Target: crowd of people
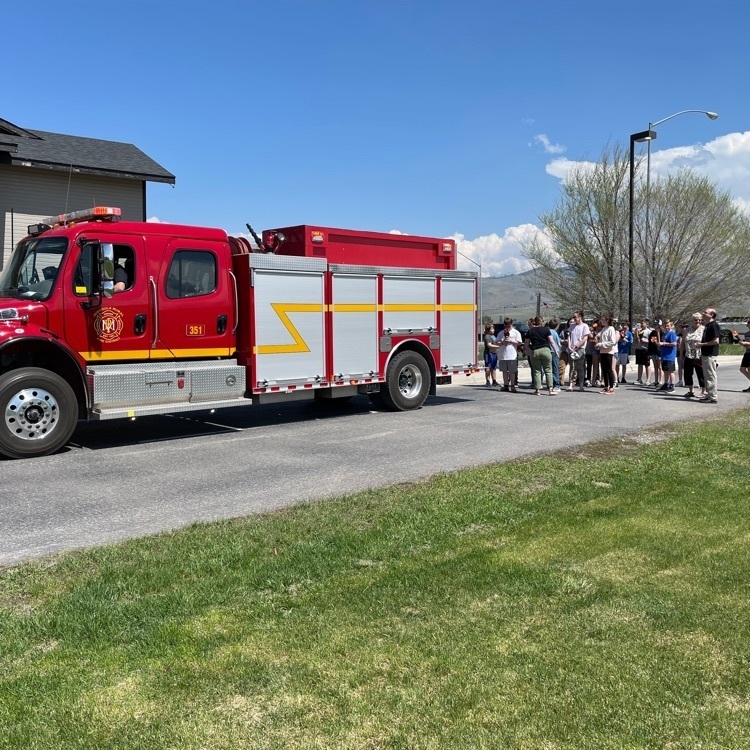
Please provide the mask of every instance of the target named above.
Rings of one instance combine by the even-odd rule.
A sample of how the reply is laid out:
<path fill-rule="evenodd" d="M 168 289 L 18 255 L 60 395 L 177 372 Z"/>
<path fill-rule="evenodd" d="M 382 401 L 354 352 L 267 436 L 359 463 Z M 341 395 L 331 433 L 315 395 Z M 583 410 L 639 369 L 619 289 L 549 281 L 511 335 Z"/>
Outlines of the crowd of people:
<path fill-rule="evenodd" d="M 528 330 L 524 336 L 515 328 L 511 318 L 504 318 L 502 331 L 496 331 L 493 323 L 486 324 L 484 334 L 484 356 L 486 387 L 498 387 L 516 394 L 518 387 L 518 362 L 521 355 L 527 359 L 532 375 L 533 395 L 541 395 L 544 387 L 550 395 L 557 395 L 565 386 L 567 374 L 567 390 L 597 388 L 602 395 L 612 395 L 621 384 L 627 384 L 627 370 L 633 351 L 635 356 L 636 385 L 653 387 L 668 394 L 685 387 L 685 399 L 697 398 L 701 403 L 717 403 L 717 363 L 721 333 L 715 308 L 707 308 L 692 315 L 689 323 L 676 323 L 671 320 L 651 322 L 643 318 L 633 332 L 627 322 L 616 326 L 612 316 L 604 315 L 590 325 L 585 322 L 582 311 L 576 311 L 565 327 L 556 317 L 546 321 L 538 316 L 528 321 Z M 740 367 L 741 372 L 750 380 L 750 318 L 741 344 L 745 349 Z M 498 385 L 497 372 L 502 375 L 503 385 Z"/>

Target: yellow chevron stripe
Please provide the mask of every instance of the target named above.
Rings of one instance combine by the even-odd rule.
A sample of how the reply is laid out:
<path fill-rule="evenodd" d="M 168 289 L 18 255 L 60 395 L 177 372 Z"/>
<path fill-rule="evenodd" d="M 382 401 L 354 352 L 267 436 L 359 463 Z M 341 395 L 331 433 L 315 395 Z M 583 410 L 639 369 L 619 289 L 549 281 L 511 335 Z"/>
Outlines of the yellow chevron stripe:
<path fill-rule="evenodd" d="M 300 353 L 309 353 L 310 349 L 295 326 L 287 316 L 292 313 L 324 313 L 325 306 L 321 304 L 293 303 L 271 303 L 271 306 L 294 341 L 294 344 L 272 344 L 256 346 L 254 350 L 256 354 L 277 354 Z"/>

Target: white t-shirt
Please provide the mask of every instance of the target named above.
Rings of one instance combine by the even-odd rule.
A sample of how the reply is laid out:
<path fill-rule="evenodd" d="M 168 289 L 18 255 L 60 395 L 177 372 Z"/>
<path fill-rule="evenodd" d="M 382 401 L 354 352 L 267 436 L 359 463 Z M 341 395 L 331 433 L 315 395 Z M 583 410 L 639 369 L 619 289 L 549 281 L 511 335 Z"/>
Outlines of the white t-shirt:
<path fill-rule="evenodd" d="M 518 356 L 518 347 L 509 341 L 517 342 L 520 346 L 522 342 L 522 337 L 519 331 L 512 327 L 506 335 L 505 330 L 497 336 L 497 342 L 500 346 L 498 353 L 498 359 L 502 361 L 516 360 Z"/>
<path fill-rule="evenodd" d="M 569 327 L 569 346 L 571 350 L 585 348 L 586 343 L 590 332 L 588 325 L 583 323 Z"/>

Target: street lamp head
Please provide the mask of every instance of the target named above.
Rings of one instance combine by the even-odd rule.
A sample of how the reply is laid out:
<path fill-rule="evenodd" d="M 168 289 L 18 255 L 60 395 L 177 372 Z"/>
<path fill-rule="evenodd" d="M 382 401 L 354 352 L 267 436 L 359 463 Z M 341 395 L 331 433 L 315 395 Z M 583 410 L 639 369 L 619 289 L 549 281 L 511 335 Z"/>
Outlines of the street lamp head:
<path fill-rule="evenodd" d="M 711 112 L 707 111 L 705 114 L 712 120 L 716 120 L 718 117 L 719 116 L 718 113 Z"/>

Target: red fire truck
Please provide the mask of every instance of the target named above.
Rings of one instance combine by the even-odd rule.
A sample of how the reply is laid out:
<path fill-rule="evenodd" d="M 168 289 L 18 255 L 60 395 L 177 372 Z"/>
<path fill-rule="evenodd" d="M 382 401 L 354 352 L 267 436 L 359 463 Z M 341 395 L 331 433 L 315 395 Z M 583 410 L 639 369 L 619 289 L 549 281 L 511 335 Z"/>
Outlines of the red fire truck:
<path fill-rule="evenodd" d="M 229 407 L 280 400 L 345 398 L 365 392 L 375 404 L 395 410 L 415 409 L 455 374 L 472 372 L 476 366 L 477 314 L 477 274 L 457 270 L 454 240 L 346 230 L 305 225 L 264 231 L 257 250 L 249 241 L 214 228 L 122 221 L 118 208 L 98 207 L 50 218 L 29 228 L 29 235 L 18 244 L 0 277 L 0 454 L 12 458 L 47 455 L 68 442 L 79 419 L 93 421 Z"/>

